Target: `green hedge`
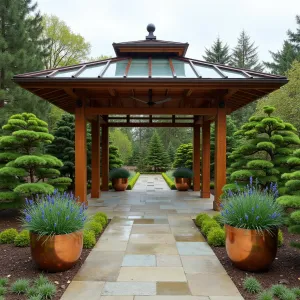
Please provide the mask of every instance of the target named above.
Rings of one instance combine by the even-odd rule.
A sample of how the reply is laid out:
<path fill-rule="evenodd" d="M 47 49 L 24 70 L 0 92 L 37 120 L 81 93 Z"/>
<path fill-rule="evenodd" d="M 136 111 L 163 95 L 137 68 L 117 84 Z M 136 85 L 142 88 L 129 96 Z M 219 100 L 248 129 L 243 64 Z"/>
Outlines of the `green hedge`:
<path fill-rule="evenodd" d="M 134 186 L 140 175 L 140 174 L 138 171 L 129 181 L 128 183 L 127 190 L 132 190 Z"/>
<path fill-rule="evenodd" d="M 169 176 L 165 173 L 163 173 L 161 174 L 164 179 L 169 187 L 170 187 L 171 190 L 176 190 L 176 187 L 174 181 L 168 177 Z"/>

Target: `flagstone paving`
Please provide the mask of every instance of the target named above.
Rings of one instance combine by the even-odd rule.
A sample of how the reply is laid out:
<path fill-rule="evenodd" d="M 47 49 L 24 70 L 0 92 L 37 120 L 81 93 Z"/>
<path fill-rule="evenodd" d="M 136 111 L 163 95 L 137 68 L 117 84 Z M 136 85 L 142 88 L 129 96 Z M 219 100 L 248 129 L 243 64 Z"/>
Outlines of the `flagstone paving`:
<path fill-rule="evenodd" d="M 204 211 L 213 216 L 212 199 L 199 199 L 199 193 L 171 191 L 163 186 L 162 178 L 158 175 L 142 175 L 133 190 L 120 193 L 108 192 L 102 192 L 101 199 L 89 199 L 89 216 L 98 211 L 104 211 L 112 221 L 100 238 L 83 265 L 65 292 L 61 299 L 66 300 L 77 300 L 81 299 L 98 300 L 242 300 L 242 297 L 212 250 L 194 224 L 193 219 L 199 213 Z"/>

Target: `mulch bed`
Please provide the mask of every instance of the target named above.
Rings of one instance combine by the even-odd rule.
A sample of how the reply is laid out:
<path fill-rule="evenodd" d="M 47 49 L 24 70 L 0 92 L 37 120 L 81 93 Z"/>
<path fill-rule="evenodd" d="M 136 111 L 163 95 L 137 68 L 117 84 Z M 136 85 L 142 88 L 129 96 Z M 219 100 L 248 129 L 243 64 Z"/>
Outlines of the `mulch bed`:
<path fill-rule="evenodd" d="M 59 273 L 46 273 L 38 269 L 37 268 L 31 258 L 30 248 L 28 247 L 22 248 L 11 245 L 4 245 L 0 244 L 0 277 L 9 277 L 9 283 L 12 284 L 16 279 L 23 278 L 33 280 L 41 274 L 47 276 L 49 280 L 57 286 L 57 292 L 53 300 L 59 300 L 67 287 L 82 265 L 91 251 L 93 249 L 83 249 L 81 256 L 78 262 L 74 267 L 67 271 Z M 15 210 L 5 210 L 0 212 L 0 232 L 8 228 L 15 228 L 19 230 L 21 229 L 21 225 L 19 221 L 20 214 Z M 5 293 L 5 300 L 24 300 L 28 297 L 9 293 Z M 96 239 L 98 240 L 101 235 Z"/>
<path fill-rule="evenodd" d="M 214 252 L 244 298 L 246 300 L 256 300 L 258 295 L 252 295 L 244 291 L 242 284 L 244 280 L 247 276 L 253 276 L 260 282 L 264 289 L 269 289 L 272 285 L 280 283 L 284 284 L 290 288 L 300 286 L 300 249 L 297 249 L 290 246 L 290 241 L 300 241 L 299 235 L 290 234 L 286 228 L 282 228 L 284 240 L 284 245 L 278 248 L 277 256 L 269 270 L 264 272 L 256 273 L 247 272 L 240 270 L 233 266 L 227 255 L 225 247 L 212 247 Z"/>

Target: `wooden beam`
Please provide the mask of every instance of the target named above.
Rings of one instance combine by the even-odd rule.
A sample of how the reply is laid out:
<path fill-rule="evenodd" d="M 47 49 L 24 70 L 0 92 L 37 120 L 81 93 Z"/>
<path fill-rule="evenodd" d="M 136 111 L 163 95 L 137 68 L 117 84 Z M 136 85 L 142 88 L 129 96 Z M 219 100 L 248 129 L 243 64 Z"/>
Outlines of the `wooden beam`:
<path fill-rule="evenodd" d="M 104 191 L 108 191 L 109 189 L 109 142 L 109 138 L 108 125 L 103 124 L 102 127 L 101 143 L 102 147 L 102 185 L 101 183 L 102 189 L 100 190 Z M 105 116 L 104 119 L 105 121 L 107 118 L 107 116 Z"/>
<path fill-rule="evenodd" d="M 108 91 L 110 95 L 110 96 L 114 97 L 118 94 L 116 94 L 116 90 L 114 89 L 108 89 Z"/>
<path fill-rule="evenodd" d="M 204 121 L 202 127 L 202 160 L 201 165 L 202 165 L 201 186 L 201 197 L 204 198 L 210 198 L 210 121 Z"/>
<path fill-rule="evenodd" d="M 86 116 L 93 115 L 97 115 L 101 114 L 108 115 L 112 114 L 121 115 L 126 115 L 130 114 L 137 115 L 216 115 L 217 111 L 217 108 L 190 108 L 158 107 L 157 108 L 153 107 L 134 107 L 130 108 L 126 107 L 86 107 Z"/>
<path fill-rule="evenodd" d="M 100 196 L 100 123 L 99 118 L 98 116 L 97 120 L 91 122 L 92 147 L 92 171 L 91 178 L 92 176 L 91 197 L 94 198 L 99 198 Z"/>
<path fill-rule="evenodd" d="M 139 123 L 135 122 L 129 122 L 131 123 L 125 122 L 112 122 L 114 123 L 109 123 L 106 125 L 103 126 L 114 127 L 165 127 L 163 128 L 170 127 L 178 127 L 182 128 L 189 127 L 193 127 L 194 125 L 194 123 L 170 123 L 146 122 Z"/>
<path fill-rule="evenodd" d="M 193 129 L 193 170 L 194 174 L 193 185 L 194 191 L 200 191 L 200 127 L 199 125 L 195 125 Z"/>
<path fill-rule="evenodd" d="M 220 195 L 221 197 L 223 187 L 226 183 L 226 108 L 219 108 L 216 116 L 215 123 L 215 159 L 214 157 L 215 163 L 215 191 L 214 195 L 215 195 L 213 206 L 214 206 L 214 210 L 220 210 L 220 202 L 221 204 Z"/>
<path fill-rule="evenodd" d="M 79 198 L 79 202 L 83 203 L 87 203 L 87 161 L 86 132 L 86 128 L 85 109 L 84 104 L 80 107 L 76 107 L 75 114 L 75 196 Z"/>
<path fill-rule="evenodd" d="M 190 95 L 194 92 L 192 91 L 194 90 L 190 89 L 186 91 L 185 96 L 186 97 L 192 96 Z"/>
<path fill-rule="evenodd" d="M 230 90 L 229 90 L 227 94 L 222 98 L 226 101 L 232 97 L 238 90 L 239 89 L 232 89 Z"/>

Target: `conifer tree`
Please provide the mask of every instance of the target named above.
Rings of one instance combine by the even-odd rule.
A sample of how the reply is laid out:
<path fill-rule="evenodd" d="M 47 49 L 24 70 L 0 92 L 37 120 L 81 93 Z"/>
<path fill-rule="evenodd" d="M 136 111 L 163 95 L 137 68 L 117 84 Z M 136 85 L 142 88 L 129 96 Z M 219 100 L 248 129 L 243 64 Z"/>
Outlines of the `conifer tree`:
<path fill-rule="evenodd" d="M 276 182 L 281 188 L 284 184 L 281 179 L 281 175 L 289 170 L 288 162 L 296 145 L 300 145 L 300 140 L 298 136 L 296 128 L 291 124 L 283 121 L 279 118 L 271 116 L 275 108 L 267 105 L 264 109 L 265 117 L 253 116 L 233 135 L 237 138 L 241 138 L 242 142 L 232 153 L 229 157 L 234 161 L 227 170 L 230 175 L 230 184 L 225 185 L 224 190 L 236 188 L 235 181 L 241 188 L 249 182 L 250 177 L 258 181 L 260 185 L 265 186 Z"/>
<path fill-rule="evenodd" d="M 25 0 L 23 1 L 0 1 L 0 106 L 7 103 L 5 107 L 1 109 L 1 114 L 0 118 L 3 123 L 7 120 L 8 116 L 15 112 L 30 111 L 35 113 L 40 117 L 46 118 L 48 112 L 51 106 L 48 102 L 44 101 L 26 91 L 22 90 L 17 85 L 12 82 L 11 78 L 16 74 L 39 70 L 43 68 L 43 59 L 48 55 L 46 46 L 48 41 L 42 38 L 42 18 L 39 12 L 37 12 L 37 4 L 32 4 L 32 0 Z"/>
<path fill-rule="evenodd" d="M 243 30 L 240 35 L 238 39 L 236 47 L 233 50 L 231 57 L 231 65 L 238 68 L 242 68 L 249 69 L 257 71 L 261 71 L 263 70 L 263 66 L 259 61 L 258 55 L 257 51 L 258 47 L 255 47 L 254 42 L 251 42 L 249 34 L 248 36 L 244 30 Z"/>
<path fill-rule="evenodd" d="M 109 148 L 109 169 L 111 170 L 116 168 L 120 168 L 123 164 L 123 162 L 120 158 L 120 156 L 118 148 L 116 146 L 110 145 Z"/>
<path fill-rule="evenodd" d="M 215 63 L 224 64 L 228 64 L 230 61 L 230 54 L 229 47 L 227 44 L 223 44 L 223 43 L 219 37 L 214 42 L 210 49 L 205 48 L 205 55 L 203 55 L 203 59 L 208 62 Z"/>
<path fill-rule="evenodd" d="M 19 200 L 23 197 L 34 197 L 38 194 L 49 194 L 54 192 L 54 187 L 64 191 L 71 181 L 69 178 L 61 177 L 58 168 L 62 167 L 63 163 L 54 156 L 43 154 L 43 148 L 46 144 L 50 144 L 54 139 L 53 135 L 48 133 L 48 127 L 47 123 L 37 118 L 34 114 L 28 113 L 22 113 L 10 117 L 6 125 L 3 126 L 3 130 L 9 134 L 0 138 L 0 162 L 1 166 L 0 171 L 0 208 L 16 207 L 20 204 Z"/>
<path fill-rule="evenodd" d="M 175 157 L 173 165 L 174 168 L 178 168 L 182 167 L 187 168 L 192 170 L 193 168 L 193 147 L 192 143 L 187 143 L 189 144 L 181 144 L 178 148 L 175 154 Z"/>
<path fill-rule="evenodd" d="M 277 198 L 277 202 L 282 205 L 286 209 L 298 209 L 290 214 L 289 221 L 289 232 L 295 234 L 300 234 L 300 149 L 296 149 L 291 158 L 289 158 L 287 162 L 290 168 L 290 172 L 282 174 L 282 178 L 285 182 L 285 186 L 281 191 L 282 196 Z M 291 245 L 295 247 L 300 248 L 300 241 L 292 241 Z"/>
<path fill-rule="evenodd" d="M 169 158 L 169 159 L 171 163 L 172 164 L 173 164 L 175 157 L 175 148 L 173 146 L 172 142 L 170 141 L 168 146 L 167 151 Z"/>
<path fill-rule="evenodd" d="M 155 173 L 159 170 L 165 170 L 168 168 L 169 164 L 169 158 L 167 153 L 164 148 L 163 144 L 156 130 L 155 130 L 152 136 L 150 141 L 148 153 L 146 159 L 147 164 L 152 168 L 154 168 Z"/>

